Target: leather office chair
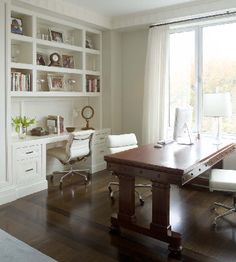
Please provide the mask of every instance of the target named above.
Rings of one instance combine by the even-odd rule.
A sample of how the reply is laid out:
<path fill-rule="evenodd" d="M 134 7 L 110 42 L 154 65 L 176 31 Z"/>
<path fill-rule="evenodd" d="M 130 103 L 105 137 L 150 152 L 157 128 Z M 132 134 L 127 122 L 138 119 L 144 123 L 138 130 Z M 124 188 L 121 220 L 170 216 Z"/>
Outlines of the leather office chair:
<path fill-rule="evenodd" d="M 221 207 L 227 210 L 227 211 L 215 217 L 214 220 L 213 225 L 216 226 L 216 223 L 219 218 L 226 216 L 235 212 L 236 212 L 236 171 L 234 170 L 214 169 L 212 169 L 209 180 L 209 187 L 210 191 L 214 191 L 215 190 L 219 191 L 232 192 L 233 194 L 233 205 L 231 206 L 226 205 L 221 203 L 215 202 L 213 206 L 213 210 L 217 207 Z"/>
<path fill-rule="evenodd" d="M 88 172 L 91 170 L 89 169 L 73 169 L 73 166 L 72 166 L 75 162 L 79 162 L 84 160 L 91 155 L 91 144 L 93 133 L 84 133 L 80 132 L 74 132 L 70 134 L 68 141 L 65 146 L 53 148 L 48 150 L 47 153 L 51 156 L 55 157 L 57 159 L 64 165 L 69 165 L 70 169 L 67 171 L 55 171 L 51 177 L 51 179 L 53 179 L 53 175 L 56 174 L 63 174 L 63 175 L 60 179 L 60 189 L 62 189 L 63 179 L 72 174 L 81 175 L 84 179 L 86 184 L 88 181 L 88 176 L 84 174 L 80 173 L 81 172 Z"/>
<path fill-rule="evenodd" d="M 138 147 L 137 140 L 135 134 L 131 133 L 132 134 L 111 135 L 108 135 L 107 140 L 108 154 L 112 154 L 120 152 Z M 112 190 L 112 186 L 119 186 L 119 182 L 111 182 L 108 184 L 108 188 L 110 195 L 110 197 L 113 201 L 114 197 L 114 193 L 120 191 L 118 190 L 114 191 Z M 135 184 L 135 188 L 151 188 L 151 185 L 137 184 Z M 140 193 L 136 190 L 135 189 L 136 195 L 137 193 L 141 205 L 145 204 L 144 203 L 144 201 Z"/>

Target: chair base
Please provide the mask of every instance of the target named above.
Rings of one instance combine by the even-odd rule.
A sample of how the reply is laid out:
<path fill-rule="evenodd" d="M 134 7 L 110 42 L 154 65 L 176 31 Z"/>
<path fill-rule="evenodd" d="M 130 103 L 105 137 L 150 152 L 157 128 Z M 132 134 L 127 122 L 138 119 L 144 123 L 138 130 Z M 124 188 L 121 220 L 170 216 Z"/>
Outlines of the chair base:
<path fill-rule="evenodd" d="M 223 213 L 215 217 L 213 222 L 213 226 L 216 226 L 217 225 L 217 221 L 218 219 L 226 216 L 236 212 L 236 193 L 234 193 L 233 200 L 233 206 L 229 206 L 221 203 L 215 202 L 213 206 L 213 210 L 214 209 L 217 207 L 221 207 L 227 210 Z"/>
<path fill-rule="evenodd" d="M 115 186 L 119 187 L 119 182 L 110 182 L 108 185 L 109 194 L 112 201 L 113 199 L 114 201 L 114 193 L 119 192 L 119 190 L 117 190 L 113 191 L 111 186 Z M 144 201 L 140 193 L 136 190 L 135 191 L 135 192 L 137 195 L 139 199 L 141 207 L 142 206 L 144 205 Z M 135 188 L 151 188 L 151 185 L 137 184 L 135 184 Z"/>
<path fill-rule="evenodd" d="M 86 185 L 88 182 L 88 176 L 84 174 L 80 173 L 81 172 L 88 172 L 91 170 L 89 169 L 76 169 L 76 170 L 71 168 L 70 170 L 66 171 L 57 171 L 53 172 L 53 175 L 51 175 L 51 182 L 53 179 L 54 174 L 60 174 L 64 175 L 60 178 L 60 183 L 59 188 L 62 189 L 63 185 L 63 180 L 70 175 L 76 174 L 74 175 L 79 175 L 84 178 L 85 182 Z"/>

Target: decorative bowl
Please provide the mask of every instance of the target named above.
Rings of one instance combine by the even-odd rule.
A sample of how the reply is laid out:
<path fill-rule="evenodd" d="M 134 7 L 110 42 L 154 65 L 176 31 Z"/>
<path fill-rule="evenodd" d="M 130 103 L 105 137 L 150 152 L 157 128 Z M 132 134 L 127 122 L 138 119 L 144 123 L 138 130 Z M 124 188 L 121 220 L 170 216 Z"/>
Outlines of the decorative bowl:
<path fill-rule="evenodd" d="M 75 129 L 75 127 L 66 127 L 66 131 L 70 133 L 74 131 Z"/>

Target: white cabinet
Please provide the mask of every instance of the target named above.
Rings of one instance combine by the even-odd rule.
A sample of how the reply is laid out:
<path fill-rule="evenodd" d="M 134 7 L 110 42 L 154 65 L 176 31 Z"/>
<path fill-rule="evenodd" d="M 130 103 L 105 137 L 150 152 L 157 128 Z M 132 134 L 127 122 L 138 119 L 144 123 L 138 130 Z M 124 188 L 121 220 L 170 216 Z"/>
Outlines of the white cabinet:
<path fill-rule="evenodd" d="M 100 129 L 102 130 L 95 131 L 93 138 L 92 147 L 92 173 L 100 171 L 105 169 L 106 167 L 106 163 L 104 160 L 104 156 L 106 155 L 107 151 L 107 147 L 106 143 L 107 137 L 110 133 L 110 129 Z"/>
<path fill-rule="evenodd" d="M 21 197 L 47 188 L 46 176 L 42 171 L 42 145 L 37 143 L 33 144 L 25 142 L 14 145 L 13 144 L 12 153 L 13 151 L 12 164 L 13 175 L 16 186 L 16 190 L 18 197 Z"/>

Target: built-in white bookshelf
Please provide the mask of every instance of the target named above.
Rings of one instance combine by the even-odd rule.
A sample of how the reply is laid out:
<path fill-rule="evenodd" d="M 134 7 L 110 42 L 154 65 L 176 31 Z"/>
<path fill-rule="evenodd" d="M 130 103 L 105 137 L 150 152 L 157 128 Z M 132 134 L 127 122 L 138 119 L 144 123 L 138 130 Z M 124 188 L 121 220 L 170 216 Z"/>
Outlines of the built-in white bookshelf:
<path fill-rule="evenodd" d="M 101 82 L 101 32 L 69 22 L 63 19 L 60 20 L 23 9 L 19 7 L 11 6 L 9 10 L 8 27 L 9 28 L 8 37 L 9 75 L 11 75 L 9 82 L 9 87 L 10 97 L 35 97 L 72 96 L 100 96 L 102 87 Z"/>

